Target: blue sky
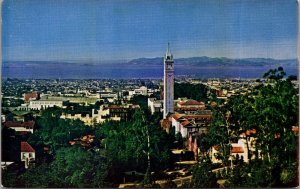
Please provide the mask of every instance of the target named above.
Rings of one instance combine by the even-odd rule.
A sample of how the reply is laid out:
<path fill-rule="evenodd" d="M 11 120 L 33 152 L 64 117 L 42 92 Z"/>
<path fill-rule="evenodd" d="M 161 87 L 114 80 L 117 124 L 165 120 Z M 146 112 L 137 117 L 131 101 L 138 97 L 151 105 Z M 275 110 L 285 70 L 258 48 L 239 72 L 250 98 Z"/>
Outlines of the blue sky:
<path fill-rule="evenodd" d="M 279 59 L 296 58 L 297 25 L 297 0 L 185 0 L 156 0 L 152 1 L 142 0 L 112 0 L 108 1 L 98 0 L 4 0 L 2 7 L 2 51 L 4 60 L 67 60 L 100 62 L 104 60 L 118 60 L 145 57 L 159 57 L 164 55 L 168 41 L 171 45 L 171 50 L 176 58 L 198 56 L 223 57 L 235 58 L 258 57 L 274 58 Z"/>

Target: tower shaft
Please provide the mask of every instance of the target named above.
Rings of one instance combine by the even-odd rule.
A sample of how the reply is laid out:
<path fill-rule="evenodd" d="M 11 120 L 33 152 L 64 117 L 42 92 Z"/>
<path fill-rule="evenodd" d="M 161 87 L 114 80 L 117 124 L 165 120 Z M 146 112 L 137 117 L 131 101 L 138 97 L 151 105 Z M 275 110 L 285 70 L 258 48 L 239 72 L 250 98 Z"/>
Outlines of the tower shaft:
<path fill-rule="evenodd" d="M 164 106 L 163 117 L 166 118 L 168 114 L 169 113 L 173 113 L 174 111 L 174 63 L 173 56 L 170 51 L 169 47 L 169 43 L 168 45 L 168 49 L 164 58 Z"/>

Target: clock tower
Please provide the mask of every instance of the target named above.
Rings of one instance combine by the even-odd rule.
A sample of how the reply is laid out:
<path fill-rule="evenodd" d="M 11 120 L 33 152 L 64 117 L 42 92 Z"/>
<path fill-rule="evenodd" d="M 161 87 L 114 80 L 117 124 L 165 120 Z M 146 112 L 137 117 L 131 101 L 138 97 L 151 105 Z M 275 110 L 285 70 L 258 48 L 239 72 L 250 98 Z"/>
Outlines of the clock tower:
<path fill-rule="evenodd" d="M 174 111 L 174 88 L 174 63 L 173 56 L 170 51 L 169 42 L 168 44 L 168 48 L 166 54 L 164 58 L 164 105 L 163 118 L 166 118 L 168 114 L 169 113 L 173 113 Z"/>

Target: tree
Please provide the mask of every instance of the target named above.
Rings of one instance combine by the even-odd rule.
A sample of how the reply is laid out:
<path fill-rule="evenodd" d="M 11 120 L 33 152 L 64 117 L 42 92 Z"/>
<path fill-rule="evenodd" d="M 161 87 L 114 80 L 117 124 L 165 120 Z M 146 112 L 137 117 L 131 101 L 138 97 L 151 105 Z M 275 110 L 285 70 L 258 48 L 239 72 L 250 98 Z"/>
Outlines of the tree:
<path fill-rule="evenodd" d="M 52 151 L 55 151 L 62 147 L 67 147 L 69 141 L 75 138 L 79 138 L 84 135 L 88 134 L 92 132 L 90 128 L 83 123 L 83 122 L 79 120 L 61 119 L 60 117 L 61 111 L 57 107 L 53 109 L 45 110 L 42 115 L 37 121 L 38 127 L 36 132 L 29 137 L 28 141 L 32 144 L 39 146 L 50 146 Z"/>
<path fill-rule="evenodd" d="M 196 188 L 216 188 L 218 187 L 217 180 L 215 173 L 212 172 L 212 167 L 211 162 L 208 161 L 210 160 L 205 158 L 200 162 L 196 164 L 193 168 L 193 173 L 192 178 L 191 187 Z"/>
<path fill-rule="evenodd" d="M 103 131 L 104 135 L 104 142 L 106 147 L 108 160 L 112 166 L 108 176 L 114 180 L 121 180 L 121 173 L 125 171 L 130 171 L 134 170 L 139 171 L 146 172 L 147 169 L 154 171 L 161 170 L 170 165 L 170 151 L 169 144 L 170 144 L 168 136 L 157 124 L 153 124 L 146 119 L 142 110 L 137 110 L 134 115 L 132 121 L 128 122 L 121 122 L 113 124 L 108 122 L 101 126 L 107 131 Z"/>
<path fill-rule="evenodd" d="M 202 84 L 198 84 L 182 83 L 175 83 L 174 86 L 174 96 L 175 100 L 177 98 L 184 97 L 192 99 L 199 101 L 203 101 L 207 102 L 208 98 L 207 97 L 207 92 L 208 90 L 206 86 Z"/>
<path fill-rule="evenodd" d="M 297 123 L 297 107 L 298 101 L 297 92 L 290 78 L 284 79 L 285 73 L 281 67 L 265 73 L 264 77 L 269 81 L 266 85 L 261 85 L 255 88 L 253 92 L 244 96 L 235 97 L 232 101 L 235 101 L 232 111 L 236 122 L 237 129 L 244 131 L 255 128 L 257 132 L 256 148 L 261 149 L 263 161 L 256 160 L 255 162 L 249 164 L 249 176 L 246 177 L 247 183 L 243 185 L 253 187 L 282 186 L 291 183 L 296 179 L 296 158 L 297 138 L 292 131 L 292 126 Z M 241 170 L 237 170 L 235 173 L 241 176 Z M 239 178 L 238 181 L 243 180 L 236 175 L 232 178 Z M 231 183 L 236 183 L 236 181 L 231 181 Z"/>
<path fill-rule="evenodd" d="M 233 96 L 224 104 L 218 106 L 213 109 L 213 120 L 210 128 L 207 134 L 199 140 L 200 148 L 205 148 L 207 142 L 208 146 L 219 145 L 221 150 L 220 157 L 226 160 L 226 156 L 230 153 L 226 149 L 228 142 L 236 142 L 240 133 L 248 130 L 255 129 L 256 133 L 255 137 L 256 159 L 251 161 L 248 165 L 238 163 L 230 175 L 229 182 L 229 186 L 234 187 L 254 187 L 287 186 L 295 186 L 297 163 L 297 147 L 298 139 L 292 131 L 292 126 L 297 124 L 298 108 L 298 101 L 297 90 L 292 82 L 295 77 L 290 77 L 284 78 L 286 74 L 281 66 L 279 68 L 268 71 L 263 77 L 268 81 L 254 88 L 252 92 L 242 95 Z M 248 144 L 250 135 L 245 136 L 249 158 L 251 158 L 251 155 Z M 260 158 L 262 155 L 262 160 L 258 160 L 258 151 L 260 151 Z"/>
<path fill-rule="evenodd" d="M 211 147 L 210 142 L 209 142 L 210 140 L 207 136 L 206 138 L 206 134 L 202 133 L 202 134 L 198 136 L 198 140 L 197 140 L 200 151 L 205 157 L 208 157 L 209 150 Z"/>
<path fill-rule="evenodd" d="M 21 183 L 23 184 L 23 187 L 38 188 L 43 188 L 55 186 L 53 182 L 53 177 L 56 175 L 52 175 L 51 172 L 49 165 L 45 163 L 42 164 L 35 167 L 30 167 L 25 173 L 20 176 Z"/>
<path fill-rule="evenodd" d="M 249 143 L 251 135 L 246 134 L 249 130 L 255 129 L 257 130 L 256 114 L 253 108 L 253 104 L 254 100 L 251 96 L 245 95 L 238 95 L 240 96 L 235 96 L 231 98 L 228 104 L 232 104 L 230 109 L 231 113 L 231 118 L 233 123 L 233 127 L 232 127 L 235 131 L 237 133 L 245 132 L 245 136 L 248 157 L 251 161 L 251 154 L 249 148 Z"/>
<path fill-rule="evenodd" d="M 175 135 L 175 140 L 177 143 L 177 148 L 183 148 L 184 144 L 183 138 L 181 133 L 179 132 L 178 131 Z"/>
<path fill-rule="evenodd" d="M 225 166 L 227 164 L 230 153 L 229 134 L 228 123 L 227 123 L 225 114 L 223 110 L 219 108 L 215 108 L 213 112 L 213 119 L 210 127 L 206 135 L 205 134 L 205 139 L 201 139 L 206 141 L 208 146 L 205 147 L 208 147 L 219 146 L 218 155 L 217 153 L 217 158 L 222 160 L 222 162 Z"/>
<path fill-rule="evenodd" d="M 291 128 L 297 121 L 297 107 L 298 101 L 297 92 L 293 85 L 289 79 L 284 80 L 283 77 L 285 74 L 282 68 L 277 68 L 279 69 L 271 70 L 265 74 L 265 78 L 270 79 L 270 84 L 264 87 L 259 88 L 255 93 L 255 100 L 253 105 L 256 115 L 256 122 L 258 126 L 259 139 L 263 153 L 265 157 L 269 162 L 273 161 L 274 164 L 279 163 L 279 159 L 291 161 L 290 160 L 295 158 L 294 153 L 291 153 L 291 151 L 295 151 L 295 138 L 291 136 Z"/>
<path fill-rule="evenodd" d="M 132 103 L 134 104 L 138 104 L 143 111 L 146 111 L 148 108 L 148 97 L 143 95 L 134 95 L 132 99 L 131 100 Z"/>
<path fill-rule="evenodd" d="M 71 147 L 67 148 L 62 148 L 58 150 L 54 160 L 51 164 L 51 174 L 56 175 L 53 180 L 57 187 L 103 187 L 105 184 L 105 180 L 107 175 L 108 165 L 105 157 L 103 157 L 98 153 L 84 150 L 78 147 Z"/>
<path fill-rule="evenodd" d="M 1 176 L 2 186 L 9 188 L 12 187 L 20 187 L 19 183 L 18 185 L 18 176 L 17 172 L 13 171 L 9 169 L 7 170 L 2 170 L 1 173 L 2 173 Z"/>

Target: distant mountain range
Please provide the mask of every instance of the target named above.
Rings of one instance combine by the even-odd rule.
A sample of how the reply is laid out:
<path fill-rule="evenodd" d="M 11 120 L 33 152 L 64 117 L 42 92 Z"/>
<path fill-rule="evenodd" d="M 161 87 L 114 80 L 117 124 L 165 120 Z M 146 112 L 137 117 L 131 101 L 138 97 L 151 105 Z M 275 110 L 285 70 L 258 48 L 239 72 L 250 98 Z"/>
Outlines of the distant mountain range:
<path fill-rule="evenodd" d="M 88 60 L 84 61 L 15 61 L 3 62 L 2 69 L 2 77 L 7 78 L 42 78 L 81 79 L 104 78 L 163 78 L 163 57 L 158 57 L 156 58 L 141 58 L 128 61 L 128 60 L 92 62 Z M 182 75 L 186 76 L 187 75 L 202 78 L 260 78 L 267 70 L 282 66 L 288 75 L 297 75 L 298 71 L 298 64 L 296 59 L 284 60 L 278 60 L 266 58 L 257 58 L 237 59 L 221 58 L 199 57 L 193 57 L 189 58 L 181 58 L 175 59 L 175 73 L 177 76 Z"/>
<path fill-rule="evenodd" d="M 282 60 L 267 58 L 254 58 L 236 59 L 232 59 L 223 57 L 219 58 L 212 58 L 204 56 L 200 57 L 180 58 L 174 60 L 177 65 L 201 66 L 207 66 L 211 67 L 216 66 L 296 66 L 297 64 L 297 59 L 288 59 Z M 154 65 L 161 65 L 163 62 L 163 57 L 157 57 L 155 58 L 144 58 L 134 59 L 128 62 L 130 64 Z"/>
<path fill-rule="evenodd" d="M 196 68 L 207 67 L 211 68 L 218 67 L 276 67 L 280 66 L 285 67 L 297 67 L 298 65 L 297 59 L 287 59 L 279 60 L 281 59 L 261 58 L 253 58 L 237 59 L 233 59 L 222 57 L 218 58 L 214 58 L 203 56 L 201 57 L 179 58 L 174 60 L 176 67 L 198 67 Z M 127 67 L 129 66 L 134 67 L 142 65 L 145 66 L 156 66 L 163 67 L 163 57 L 157 57 L 155 58 L 141 58 L 135 59 L 128 61 L 124 60 L 114 61 L 96 62 L 82 61 L 78 62 L 74 61 L 3 61 L 3 67 L 47 67 L 51 67 L 59 65 L 72 66 L 81 66 L 85 67 L 94 66 L 113 66 L 117 64 Z"/>

